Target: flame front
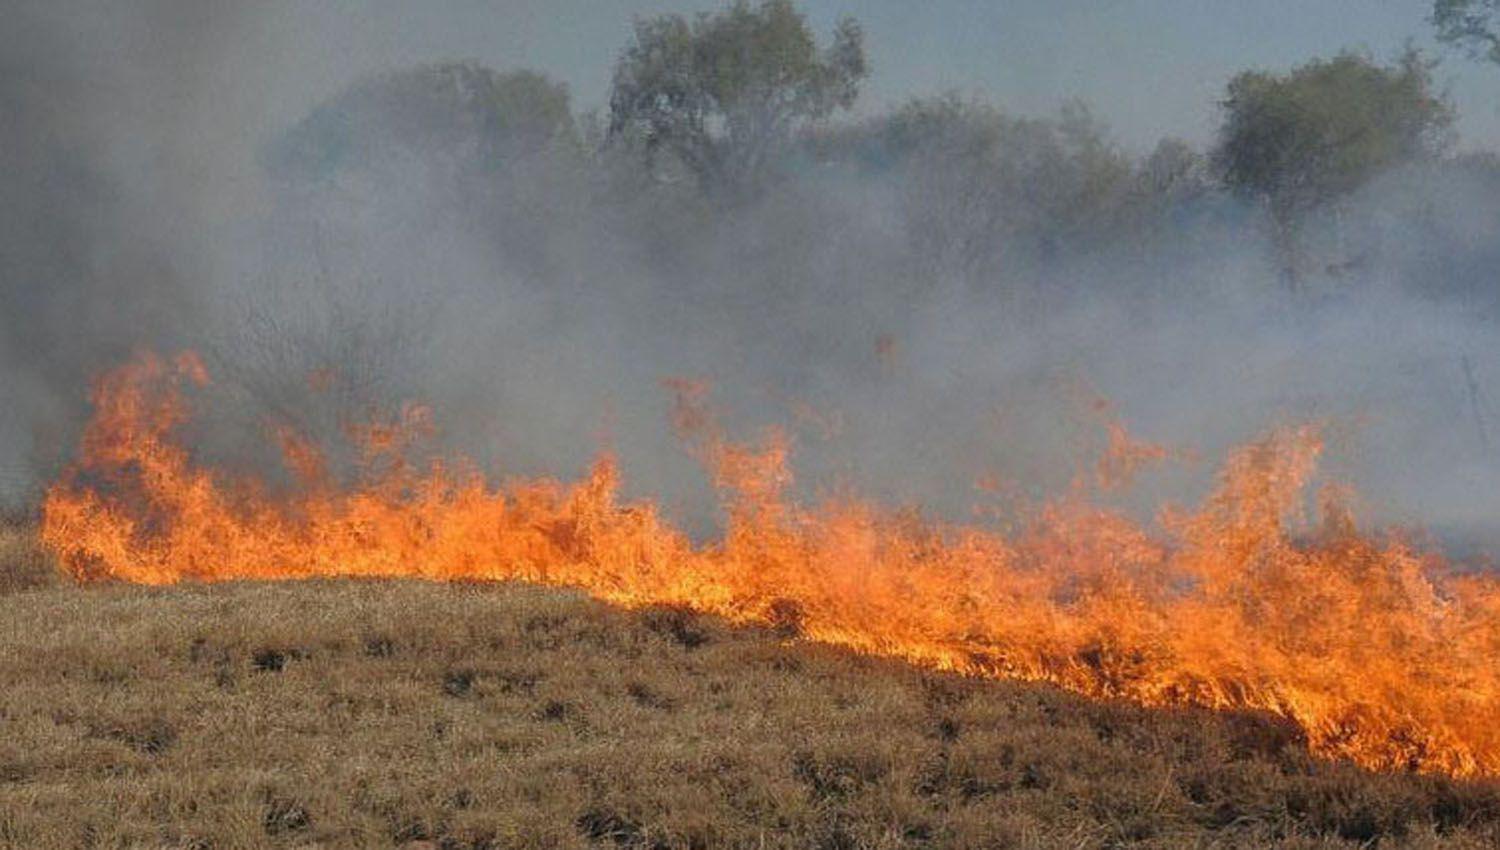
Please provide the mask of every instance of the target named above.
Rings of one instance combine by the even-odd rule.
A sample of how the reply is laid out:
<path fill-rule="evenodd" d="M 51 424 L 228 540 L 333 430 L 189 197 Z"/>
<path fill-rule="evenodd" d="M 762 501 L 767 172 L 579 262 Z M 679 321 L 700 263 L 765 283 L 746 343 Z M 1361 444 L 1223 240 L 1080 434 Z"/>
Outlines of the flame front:
<path fill-rule="evenodd" d="M 974 675 L 1046 681 L 1093 697 L 1122 698 L 1148 705 L 1262 709 L 1299 723 L 1315 752 L 1379 769 L 1421 770 L 1463 776 L 1500 775 L 1500 581 L 1457 571 L 1398 540 L 1361 535 L 1336 500 L 1328 500 L 1320 527 L 1303 530 L 1295 518 L 1322 444 L 1316 427 L 1284 428 L 1232 453 L 1204 504 L 1145 527 L 1076 493 L 1043 506 L 1017 530 L 940 524 L 847 497 L 805 507 L 786 497 L 788 441 L 775 432 L 758 448 L 725 441 L 694 384 L 677 383 L 677 421 L 722 491 L 729 519 L 722 538 L 700 546 L 667 523 L 652 503 L 619 503 L 616 466 L 607 455 L 577 484 L 534 479 L 495 487 L 469 462 L 414 466 L 403 460 L 405 443 L 431 426 L 426 410 L 408 406 L 396 422 L 365 427 L 356 435 L 366 461 L 360 483 L 342 488 L 330 479 L 317 448 L 287 430 L 278 435 L 289 470 L 299 482 L 292 495 L 272 495 L 264 484 L 199 467 L 173 434 L 187 416 L 184 388 L 209 380 L 199 360 L 187 354 L 171 362 L 147 355 L 99 380 L 79 462 L 47 494 L 42 535 L 62 564 L 81 580 L 116 579 L 139 583 L 350 576 L 526 581 L 578 587 L 615 604 L 681 604 L 738 622 L 788 624 L 806 638 Z M 1099 467 L 1102 482 L 1157 454 L 1111 431 L 1121 461 Z"/>

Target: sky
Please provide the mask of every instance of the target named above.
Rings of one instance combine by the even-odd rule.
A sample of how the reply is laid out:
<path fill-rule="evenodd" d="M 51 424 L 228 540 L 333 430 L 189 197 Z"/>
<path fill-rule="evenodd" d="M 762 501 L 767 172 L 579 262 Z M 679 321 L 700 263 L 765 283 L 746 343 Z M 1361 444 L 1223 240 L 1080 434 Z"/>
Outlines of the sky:
<path fill-rule="evenodd" d="M 987 96 L 1003 107 L 1025 114 L 1050 113 L 1068 98 L 1082 98 L 1113 128 L 1117 142 L 1139 153 L 1169 134 L 1203 146 L 1210 142 L 1218 119 L 1216 102 L 1232 74 L 1251 67 L 1276 71 L 1347 48 L 1363 49 L 1382 59 L 1395 56 L 1408 41 L 1444 58 L 1436 76 L 1460 108 L 1459 134 L 1464 147 L 1500 146 L 1500 69 L 1439 48 L 1432 37 L 1429 0 L 993 0 L 864 0 L 803 0 L 799 5 L 822 36 L 843 16 L 852 15 L 864 25 L 872 70 L 860 108 L 870 112 L 919 94 L 950 90 Z M 281 1 L 258 5 L 254 20 L 223 48 L 235 72 L 237 108 L 260 109 L 279 122 L 293 120 L 300 110 L 371 69 L 448 58 L 472 58 L 498 68 L 529 66 L 568 82 L 579 110 L 605 105 L 613 60 L 629 37 L 632 17 L 715 9 L 722 3 L 699 0 L 430 0 L 419 2 L 388 0 Z"/>

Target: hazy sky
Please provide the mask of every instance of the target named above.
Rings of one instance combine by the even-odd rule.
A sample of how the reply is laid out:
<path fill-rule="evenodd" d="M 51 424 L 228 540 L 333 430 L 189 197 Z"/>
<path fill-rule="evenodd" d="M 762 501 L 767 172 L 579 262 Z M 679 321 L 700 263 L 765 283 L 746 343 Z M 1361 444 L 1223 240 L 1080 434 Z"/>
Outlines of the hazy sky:
<path fill-rule="evenodd" d="M 1427 22 L 1431 0 L 997 0 L 864 0 L 804 0 L 800 4 L 823 35 L 840 15 L 853 15 L 865 25 L 872 71 L 863 105 L 867 110 L 916 94 L 948 89 L 987 93 L 1001 105 L 1025 113 L 1049 112 L 1068 97 L 1081 96 L 1114 128 L 1118 140 L 1137 150 L 1170 133 L 1205 144 L 1217 120 L 1215 102 L 1232 73 L 1249 67 L 1279 69 L 1347 47 L 1365 48 L 1381 59 L 1395 55 L 1409 38 L 1419 47 L 1436 48 Z M 281 113 L 334 91 L 363 70 L 442 58 L 475 58 L 496 67 L 531 66 L 569 82 L 579 109 L 604 104 L 613 59 L 629 36 L 632 16 L 716 8 L 723 4 L 706 0 L 471 0 L 283 2 L 255 7 L 252 24 L 228 45 L 243 107 Z M 1459 130 L 1467 147 L 1500 144 L 1500 69 L 1444 51 L 1438 79 L 1450 89 L 1462 115 Z"/>
<path fill-rule="evenodd" d="M 240 217 L 258 200 L 259 156 L 266 141 L 307 114 L 308 110 L 366 73 L 444 59 L 474 59 L 497 69 L 531 67 L 569 83 L 577 110 L 605 106 L 612 68 L 637 16 L 722 8 L 724 0 L 277 0 L 250 3 L 239 0 L 20 0 L 21 22 L 0 57 L 45 84 L 52 73 L 83 97 L 68 108 L 93 127 L 90 137 L 102 143 L 105 171 L 116 174 L 166 173 L 144 180 L 154 191 L 197 198 L 191 219 Z M 1349 47 L 1367 50 L 1380 59 L 1395 57 L 1408 39 L 1445 59 L 1436 76 L 1458 104 L 1462 145 L 1500 149 L 1500 67 L 1436 49 L 1427 20 L 1431 0 L 1010 0 L 1004 3 L 969 0 L 802 0 L 801 5 L 823 37 L 844 14 L 856 16 L 865 26 L 872 73 L 859 108 L 870 113 L 915 95 L 952 91 L 984 95 L 1017 114 L 1051 114 L 1070 97 L 1088 101 L 1127 150 L 1144 154 L 1163 136 L 1179 136 L 1201 147 L 1211 143 L 1225 82 L 1246 67 L 1278 70 Z"/>

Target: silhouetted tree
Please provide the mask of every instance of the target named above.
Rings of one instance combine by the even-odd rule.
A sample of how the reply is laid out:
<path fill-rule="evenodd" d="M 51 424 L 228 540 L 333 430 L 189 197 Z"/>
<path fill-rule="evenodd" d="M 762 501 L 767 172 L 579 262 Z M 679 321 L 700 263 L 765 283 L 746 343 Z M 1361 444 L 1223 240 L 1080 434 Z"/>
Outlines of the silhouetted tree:
<path fill-rule="evenodd" d="M 636 21 L 634 39 L 618 59 L 613 82 L 609 136 L 641 147 L 649 156 L 665 150 L 709 192 L 734 194 L 754 190 L 798 126 L 850 107 L 867 72 L 860 27 L 848 17 L 837 26 L 830 45 L 820 49 L 804 18 L 789 0 L 767 0 L 755 8 L 741 0 L 718 14 L 701 15 L 691 22 L 676 14 Z"/>
<path fill-rule="evenodd" d="M 1439 153 L 1445 145 L 1453 112 L 1442 96 L 1433 90 L 1429 63 L 1415 51 L 1408 51 L 1393 66 L 1379 66 L 1365 56 L 1347 52 L 1327 60 L 1314 60 L 1283 74 L 1244 72 L 1231 79 L 1223 105 L 1226 114 L 1212 158 L 1228 187 L 1267 205 L 1287 281 L 1295 286 L 1300 273 L 1299 226 L 1307 213 L 1338 201 L 1387 168 Z"/>

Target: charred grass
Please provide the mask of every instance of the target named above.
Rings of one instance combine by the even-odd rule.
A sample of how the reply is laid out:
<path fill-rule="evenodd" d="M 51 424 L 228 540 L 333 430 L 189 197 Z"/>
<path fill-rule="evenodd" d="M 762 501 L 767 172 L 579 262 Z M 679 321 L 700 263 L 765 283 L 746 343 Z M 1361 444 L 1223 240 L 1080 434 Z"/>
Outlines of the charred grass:
<path fill-rule="evenodd" d="M 1157 711 L 1088 702 L 1046 687 L 965 679 L 788 640 L 778 630 L 735 629 L 677 608 L 622 612 L 572 593 L 521 586 L 351 581 L 145 588 L 55 586 L 41 556 L 19 530 L 0 540 L 1 566 L 0 627 L 0 847 L 245 847 L 571 848 L 1234 847 L 1500 847 L 1500 786 L 1405 775 L 1378 775 L 1309 758 L 1297 730 L 1263 716 Z"/>

